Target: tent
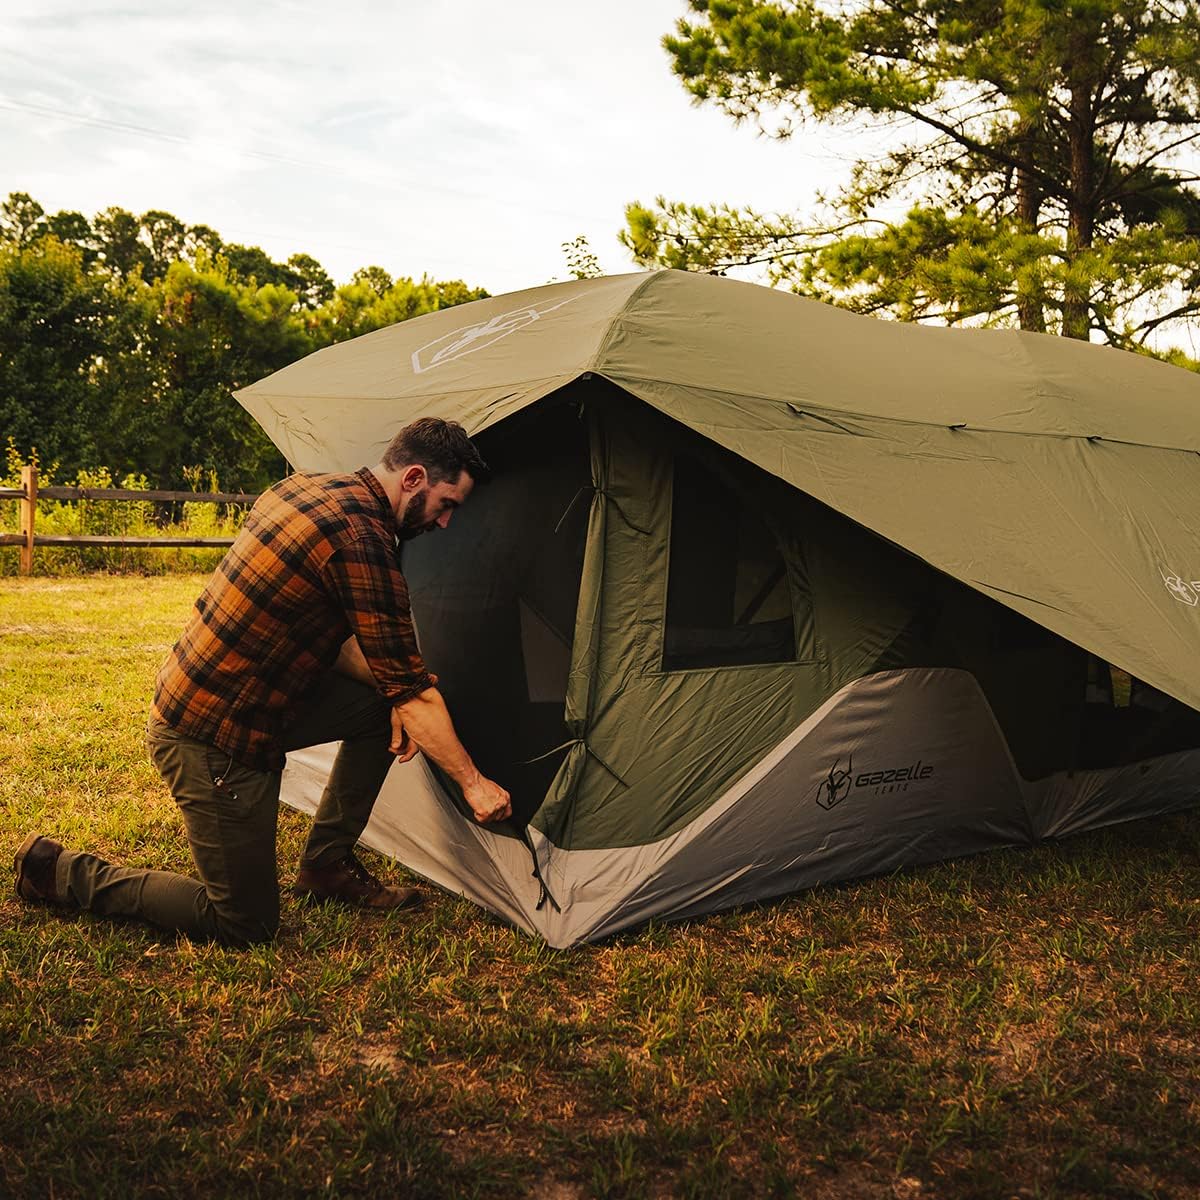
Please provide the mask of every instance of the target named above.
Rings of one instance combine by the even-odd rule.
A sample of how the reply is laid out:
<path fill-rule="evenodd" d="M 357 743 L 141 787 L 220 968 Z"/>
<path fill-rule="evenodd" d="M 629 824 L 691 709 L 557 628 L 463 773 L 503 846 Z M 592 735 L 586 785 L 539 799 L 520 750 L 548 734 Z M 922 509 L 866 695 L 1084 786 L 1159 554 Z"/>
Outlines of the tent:
<path fill-rule="evenodd" d="M 864 318 L 789 294 L 722 278 L 663 271 L 556 284 L 440 311 L 317 352 L 237 394 L 291 463 L 301 470 L 351 470 L 377 461 L 394 431 L 420 414 L 457 418 L 476 438 L 498 475 L 443 533 L 406 545 L 403 560 L 422 646 L 471 754 L 514 794 L 514 820 L 496 828 L 474 824 L 452 786 L 420 759 L 392 769 L 364 841 L 559 947 L 658 918 L 696 915 L 818 884 L 1101 826 L 1195 803 L 1200 777 L 1200 376 L 1145 357 L 1039 334 L 910 326 Z M 290 756 L 282 791 L 290 804 L 313 807 L 333 753 L 325 746 Z"/>

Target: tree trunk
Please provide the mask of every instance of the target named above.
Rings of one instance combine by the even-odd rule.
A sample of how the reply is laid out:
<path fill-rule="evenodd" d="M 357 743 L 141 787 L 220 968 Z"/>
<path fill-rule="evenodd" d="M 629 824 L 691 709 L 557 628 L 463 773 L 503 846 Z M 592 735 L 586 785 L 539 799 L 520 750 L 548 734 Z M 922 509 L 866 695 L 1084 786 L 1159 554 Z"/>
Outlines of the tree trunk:
<path fill-rule="evenodd" d="M 1023 166 L 1017 170 L 1016 187 L 1018 230 L 1020 235 L 1035 236 L 1038 231 L 1042 194 L 1032 172 L 1033 152 L 1033 131 L 1024 120 L 1018 132 L 1018 155 Z M 1042 289 L 1036 281 L 1018 278 L 1016 286 L 1016 299 L 1019 325 L 1021 329 L 1036 332 L 1046 332 Z"/>
<path fill-rule="evenodd" d="M 1092 106 L 1093 96 L 1092 79 L 1072 80 L 1069 131 L 1070 176 L 1068 198 L 1068 224 L 1066 250 L 1068 272 L 1072 272 L 1081 253 L 1091 250 L 1094 234 L 1095 132 Z M 1068 278 L 1064 288 L 1062 312 L 1062 335 L 1086 341 L 1090 333 L 1090 305 L 1086 283 Z M 1086 65 L 1090 48 L 1085 44 L 1077 46 L 1076 62 Z"/>

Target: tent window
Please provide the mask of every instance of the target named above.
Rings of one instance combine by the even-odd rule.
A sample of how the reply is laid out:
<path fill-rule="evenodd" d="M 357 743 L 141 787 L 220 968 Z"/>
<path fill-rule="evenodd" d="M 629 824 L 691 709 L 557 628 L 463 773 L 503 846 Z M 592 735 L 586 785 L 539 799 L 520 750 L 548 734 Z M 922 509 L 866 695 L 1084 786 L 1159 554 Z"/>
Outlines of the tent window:
<path fill-rule="evenodd" d="M 681 457 L 675 460 L 668 587 L 662 669 L 672 671 L 711 667 L 794 661 L 795 635 L 786 566 L 778 545 L 749 498 L 740 497 L 718 476 L 691 458 Z"/>

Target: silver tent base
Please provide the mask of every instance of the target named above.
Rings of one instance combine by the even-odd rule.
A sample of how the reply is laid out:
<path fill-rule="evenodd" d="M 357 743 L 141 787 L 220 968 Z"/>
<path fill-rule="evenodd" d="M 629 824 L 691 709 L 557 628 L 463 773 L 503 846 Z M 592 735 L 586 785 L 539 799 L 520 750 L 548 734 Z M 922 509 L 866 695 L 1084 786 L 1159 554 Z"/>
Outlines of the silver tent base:
<path fill-rule="evenodd" d="M 362 841 L 432 881 L 559 947 L 599 938 L 653 919 L 694 916 L 826 883 L 1058 836 L 1187 807 L 1200 801 L 1200 749 L 1111 769 L 1059 773 L 1031 784 L 1020 777 L 987 702 L 971 674 L 951 669 L 911 669 L 871 675 L 844 686 L 697 819 L 655 844 L 591 849 L 560 849 L 531 827 L 530 834 L 551 899 L 545 901 L 527 846 L 465 819 L 420 759 L 392 767 Z M 330 744 L 289 754 L 282 787 L 283 801 L 305 812 L 314 812 L 337 747 Z"/>

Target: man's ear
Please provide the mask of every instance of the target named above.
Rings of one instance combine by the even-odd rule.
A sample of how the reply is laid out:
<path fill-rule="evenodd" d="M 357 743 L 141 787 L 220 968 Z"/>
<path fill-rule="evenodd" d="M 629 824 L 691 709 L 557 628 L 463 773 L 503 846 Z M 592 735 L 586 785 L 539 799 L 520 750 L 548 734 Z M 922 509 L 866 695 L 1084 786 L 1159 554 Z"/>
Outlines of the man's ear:
<path fill-rule="evenodd" d="M 401 476 L 401 487 L 407 491 L 416 491 L 424 485 L 427 479 L 427 470 L 422 464 L 411 464 L 405 468 Z"/>

